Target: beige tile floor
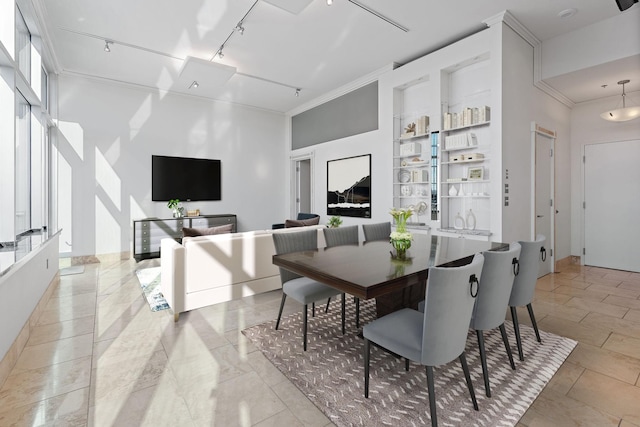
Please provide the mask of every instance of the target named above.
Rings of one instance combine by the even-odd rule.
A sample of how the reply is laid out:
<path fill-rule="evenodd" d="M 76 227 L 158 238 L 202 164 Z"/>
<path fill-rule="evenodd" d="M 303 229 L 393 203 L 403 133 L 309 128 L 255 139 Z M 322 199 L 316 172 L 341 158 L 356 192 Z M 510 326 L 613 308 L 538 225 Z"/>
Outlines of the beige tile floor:
<path fill-rule="evenodd" d="M 333 424 L 248 342 L 240 332 L 243 328 L 270 320 L 276 316 L 281 294 L 274 292 L 184 313 L 177 325 L 168 311 L 152 313 L 141 296 L 135 269 L 158 265 L 158 259 L 137 264 L 131 261 L 87 265 L 83 274 L 62 277 L 15 367 L 0 391 L 0 425 L 193 426 L 321 426 Z M 520 421 L 518 426 L 640 426 L 640 274 L 597 268 L 572 266 L 539 280 L 534 305 L 540 329 L 576 339 L 580 343 Z M 285 309 L 290 313 L 301 309 L 292 300 Z M 529 323 L 526 309 L 518 313 L 522 323 Z"/>

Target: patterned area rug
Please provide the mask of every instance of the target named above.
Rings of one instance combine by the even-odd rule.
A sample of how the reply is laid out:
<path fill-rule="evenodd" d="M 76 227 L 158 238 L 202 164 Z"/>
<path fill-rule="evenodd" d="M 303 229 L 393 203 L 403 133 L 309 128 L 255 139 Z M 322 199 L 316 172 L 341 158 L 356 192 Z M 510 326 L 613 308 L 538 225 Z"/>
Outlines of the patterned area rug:
<path fill-rule="evenodd" d="M 354 303 L 347 303 L 347 335 L 340 333 L 340 311 L 338 302 L 332 302 L 329 313 L 325 314 L 323 309 L 316 310 L 316 317 L 309 316 L 308 352 L 302 350 L 302 313 L 284 317 L 278 331 L 274 330 L 276 313 L 272 321 L 242 331 L 282 373 L 291 381 L 337 426 L 356 426 L 389 425 L 398 426 L 431 425 L 425 368 L 412 362 L 409 372 L 404 371 L 404 362 L 379 349 L 372 346 L 371 358 L 370 399 L 364 399 L 363 339 L 356 337 Z M 542 344 L 536 341 L 533 329 L 525 325 L 521 326 L 525 361 L 518 360 L 513 329 L 510 321 L 505 323 L 516 363 L 516 371 L 511 370 L 498 328 L 484 334 L 492 398 L 486 398 L 475 332 L 470 332 L 467 342 L 466 354 L 480 410 L 474 411 L 458 359 L 434 369 L 436 398 L 439 424 L 445 426 L 514 426 L 548 382 L 576 345 L 576 341 L 541 331 Z M 362 301 L 361 316 L 365 323 L 374 319 L 375 305 L 373 301 Z"/>
<path fill-rule="evenodd" d="M 161 267 L 153 267 L 135 271 L 144 296 L 153 312 L 168 309 L 170 308 L 163 295 L 160 289 L 161 273 Z"/>

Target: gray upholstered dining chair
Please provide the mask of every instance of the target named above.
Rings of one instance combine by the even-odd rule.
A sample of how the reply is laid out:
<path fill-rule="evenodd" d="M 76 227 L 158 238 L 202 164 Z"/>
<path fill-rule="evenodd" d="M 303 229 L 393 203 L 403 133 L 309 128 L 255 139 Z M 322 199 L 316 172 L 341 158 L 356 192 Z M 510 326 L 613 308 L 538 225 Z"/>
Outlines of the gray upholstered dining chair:
<path fill-rule="evenodd" d="M 391 222 L 383 222 L 385 223 L 367 224 L 362 225 L 364 235 L 364 239 L 366 242 L 370 241 L 387 240 L 388 242 L 391 231 Z"/>
<path fill-rule="evenodd" d="M 491 397 L 489 378 L 485 351 L 483 331 L 499 328 L 512 370 L 516 368 L 514 362 L 505 327 L 505 315 L 514 281 L 518 271 L 518 259 L 521 249 L 520 243 L 512 243 L 507 251 L 487 251 L 483 252 L 485 259 L 479 284 L 478 295 L 475 301 L 470 327 L 476 331 L 484 380 L 486 397 Z"/>
<path fill-rule="evenodd" d="M 285 302 L 288 295 L 304 305 L 303 320 L 303 347 L 305 352 L 307 348 L 308 305 L 317 301 L 327 299 L 341 293 L 339 290 L 315 281 L 282 268 L 279 268 L 282 285 L 283 294 L 275 328 L 277 330 L 279 326 Z M 289 233 L 273 233 L 272 235 L 277 255 L 293 252 L 308 250 L 317 250 L 317 230 L 312 230 Z M 342 315 L 342 329 L 344 334 L 345 324 L 345 313 L 343 308 Z"/>
<path fill-rule="evenodd" d="M 401 357 L 407 358 L 406 369 L 408 369 L 408 361 L 412 360 L 426 366 L 427 382 L 432 425 L 436 427 L 437 421 L 433 367 L 448 363 L 456 358 L 460 360 L 474 408 L 478 411 L 478 407 L 465 355 L 465 345 L 475 299 L 478 292 L 478 282 L 484 261 L 483 254 L 476 254 L 471 263 L 460 267 L 437 267 L 429 268 L 424 313 L 405 308 L 382 317 L 364 326 L 363 331 L 364 340 L 365 398 L 369 397 L 370 342 L 374 343 Z"/>
<path fill-rule="evenodd" d="M 515 279 L 509 300 L 509 304 L 515 332 L 518 351 L 520 361 L 524 360 L 516 307 L 526 305 L 535 333 L 538 342 L 542 342 L 540 336 L 532 306 L 532 302 L 537 281 L 539 268 L 539 264 L 538 260 L 546 261 L 546 250 L 544 246 L 546 239 L 544 235 L 537 235 L 535 241 L 526 242 L 522 241 L 519 242 L 522 248 L 519 261 L 520 269 L 519 273 Z"/>
<path fill-rule="evenodd" d="M 327 248 L 344 245 L 359 245 L 358 226 L 354 225 L 355 226 L 348 226 L 336 228 L 327 228 L 323 229 L 324 236 Z M 360 298 L 354 297 L 356 308 L 356 328 L 360 328 L 359 317 L 359 308 Z M 342 310 L 345 311 L 345 294 L 342 294 Z M 343 329 L 343 335 L 345 332 L 344 327 Z"/>

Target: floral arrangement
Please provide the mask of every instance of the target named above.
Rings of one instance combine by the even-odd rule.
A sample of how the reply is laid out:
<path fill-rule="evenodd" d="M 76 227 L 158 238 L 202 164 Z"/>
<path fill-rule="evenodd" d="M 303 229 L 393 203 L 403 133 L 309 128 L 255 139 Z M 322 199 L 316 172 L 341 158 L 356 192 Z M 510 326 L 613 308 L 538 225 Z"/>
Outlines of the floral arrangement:
<path fill-rule="evenodd" d="M 413 211 L 412 207 L 404 208 L 394 208 L 390 209 L 390 213 L 394 219 L 396 226 L 396 231 L 393 231 L 390 235 L 390 242 L 396 251 L 396 256 L 401 259 L 405 257 L 406 252 L 411 246 L 413 238 L 411 233 L 407 232 L 406 227 L 407 220 L 413 215 Z"/>

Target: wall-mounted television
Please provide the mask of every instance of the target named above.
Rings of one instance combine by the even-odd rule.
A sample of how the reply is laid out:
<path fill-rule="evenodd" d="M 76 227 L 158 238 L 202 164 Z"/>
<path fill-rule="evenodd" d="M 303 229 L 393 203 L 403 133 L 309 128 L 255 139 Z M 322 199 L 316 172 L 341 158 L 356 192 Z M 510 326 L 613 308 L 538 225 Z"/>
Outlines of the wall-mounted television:
<path fill-rule="evenodd" d="M 152 201 L 166 201 L 177 198 L 181 201 L 210 201 L 221 200 L 221 160 L 152 155 Z"/>

